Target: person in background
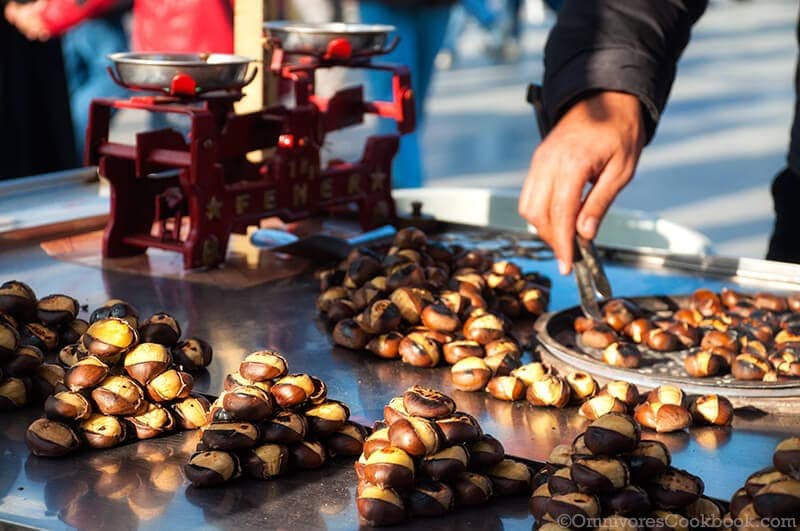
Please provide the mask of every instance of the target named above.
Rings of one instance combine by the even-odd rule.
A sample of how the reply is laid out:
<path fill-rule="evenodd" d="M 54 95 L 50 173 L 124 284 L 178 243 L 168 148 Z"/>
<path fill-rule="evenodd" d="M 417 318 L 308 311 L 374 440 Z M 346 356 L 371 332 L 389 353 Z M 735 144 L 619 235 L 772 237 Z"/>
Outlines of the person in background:
<path fill-rule="evenodd" d="M 424 181 L 420 140 L 420 129 L 425 119 L 425 103 L 434 69 L 434 61 L 444 39 L 453 0 L 360 0 L 359 6 L 361 22 L 369 24 L 389 24 L 395 26 L 401 40 L 396 50 L 381 58 L 387 61 L 408 65 L 411 71 L 416 106 L 417 130 L 401 137 L 399 150 L 393 164 L 393 186 L 397 188 L 420 187 Z M 388 74 L 370 71 L 368 80 L 372 98 L 391 99 L 391 80 Z M 379 130 L 387 133 L 396 131 L 395 124 L 392 120 L 379 120 Z"/>
<path fill-rule="evenodd" d="M 55 39 L 45 43 L 29 41 L 4 18 L 0 17 L 0 100 L 0 180 L 73 168 L 76 164 L 74 145 L 63 59 L 59 40 Z M 0 0 L 0 7 L 5 8 L 5 3 Z"/>
<path fill-rule="evenodd" d="M 122 17 L 130 7 L 130 1 L 117 2 L 93 12 L 81 21 L 79 4 L 76 0 L 39 0 L 29 3 L 8 2 L 5 15 L 28 39 L 43 41 L 60 36 L 70 99 L 70 109 L 78 162 L 83 160 L 85 137 L 88 121 L 88 111 L 91 100 L 98 97 L 123 97 L 127 91 L 114 83 L 106 71 L 108 54 L 128 50 L 127 37 L 123 28 Z"/>
<path fill-rule="evenodd" d="M 457 58 L 457 42 L 462 33 L 467 22 L 468 15 L 475 19 L 483 30 L 489 33 L 491 39 L 497 40 L 497 42 L 489 42 L 490 46 L 501 47 L 501 42 L 497 39 L 500 35 L 498 24 L 501 17 L 490 8 L 486 0 L 461 0 L 453 7 L 442 46 L 436 58 L 436 66 L 440 69 L 450 69 Z"/>

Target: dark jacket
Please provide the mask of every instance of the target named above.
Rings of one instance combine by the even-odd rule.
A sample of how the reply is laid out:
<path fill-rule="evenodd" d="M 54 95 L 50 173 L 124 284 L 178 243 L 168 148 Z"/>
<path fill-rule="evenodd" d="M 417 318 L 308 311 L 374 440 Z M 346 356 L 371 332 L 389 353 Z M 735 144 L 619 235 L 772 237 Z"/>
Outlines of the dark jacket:
<path fill-rule="evenodd" d="M 596 90 L 612 90 L 626 92 L 637 96 L 644 106 L 648 141 L 652 138 L 675 77 L 677 62 L 689 39 L 691 28 L 707 7 L 708 0 L 566 0 L 559 13 L 557 22 L 548 39 L 545 50 L 545 73 L 542 96 L 545 128 L 551 127 L 576 100 Z"/>

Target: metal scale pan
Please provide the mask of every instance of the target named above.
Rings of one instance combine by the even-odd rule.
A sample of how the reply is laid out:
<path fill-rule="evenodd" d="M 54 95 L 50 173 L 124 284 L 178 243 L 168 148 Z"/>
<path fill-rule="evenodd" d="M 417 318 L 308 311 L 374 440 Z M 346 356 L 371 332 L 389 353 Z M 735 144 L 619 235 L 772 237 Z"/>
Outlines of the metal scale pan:
<path fill-rule="evenodd" d="M 736 407 L 751 406 L 768 412 L 797 414 L 800 409 L 800 379 L 783 382 L 744 381 L 735 379 L 729 374 L 723 376 L 704 378 L 691 377 L 684 370 L 683 359 L 687 351 L 657 352 L 640 346 L 643 356 L 640 367 L 633 369 L 610 366 L 602 361 L 601 351 L 583 346 L 578 335 L 573 328 L 574 319 L 583 314 L 578 306 L 543 315 L 535 324 L 543 361 L 549 362 L 556 367 L 566 366 L 589 373 L 601 380 L 624 380 L 644 388 L 652 388 L 665 384 L 677 385 L 688 394 L 718 394 L 729 398 Z M 628 298 L 645 309 L 655 312 L 673 311 L 677 308 L 687 306 L 688 295 L 656 296 Z"/>
<path fill-rule="evenodd" d="M 350 57 L 380 55 L 392 50 L 396 45 L 399 38 L 389 39 L 389 35 L 396 30 L 392 25 L 374 24 L 326 23 L 319 24 L 285 21 L 272 21 L 264 23 L 263 27 L 268 42 L 281 49 L 286 53 L 317 56 L 323 56 L 329 53 L 332 44 L 345 39 L 349 44 Z"/>

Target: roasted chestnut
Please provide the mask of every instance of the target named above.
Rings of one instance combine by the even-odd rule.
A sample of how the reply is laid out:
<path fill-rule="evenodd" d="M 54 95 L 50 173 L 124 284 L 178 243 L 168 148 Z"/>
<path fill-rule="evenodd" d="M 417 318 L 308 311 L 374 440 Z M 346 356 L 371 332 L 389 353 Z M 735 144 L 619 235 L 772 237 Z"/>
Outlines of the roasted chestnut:
<path fill-rule="evenodd" d="M 213 350 L 210 344 L 203 340 L 198 338 L 188 338 L 176 344 L 172 349 L 173 360 L 180 366 L 183 371 L 190 372 L 197 372 L 208 366 L 211 362 L 213 357 Z"/>
<path fill-rule="evenodd" d="M 193 385 L 193 379 L 190 374 L 172 369 L 170 369 L 159 374 L 150 380 L 146 386 L 147 392 L 150 398 L 157 402 L 165 402 L 188 397 L 192 391 Z"/>
<path fill-rule="evenodd" d="M 767 467 L 751 474 L 747 479 L 744 487 L 748 495 L 752 497 L 765 486 L 776 481 L 781 481 L 792 478 L 773 467 Z"/>
<path fill-rule="evenodd" d="M 466 472 L 451 483 L 454 492 L 458 506 L 479 505 L 485 503 L 490 499 L 493 493 L 493 482 L 486 476 L 481 474 L 470 472 Z"/>
<path fill-rule="evenodd" d="M 643 426 L 661 433 L 683 430 L 691 425 L 692 421 L 692 417 L 689 411 L 682 406 L 671 404 L 666 404 L 659 402 L 645 402 L 636 407 L 634 415 L 637 421 Z"/>
<path fill-rule="evenodd" d="M 610 494 L 628 485 L 630 477 L 629 471 L 625 463 L 621 459 L 599 456 L 583 457 L 575 460 L 571 466 L 571 472 L 572 480 L 585 492 L 596 494 Z"/>
<path fill-rule="evenodd" d="M 779 471 L 795 479 L 800 479 L 800 437 L 791 437 L 780 442 L 776 447 L 773 456 L 773 464 Z"/>
<path fill-rule="evenodd" d="M 311 433 L 319 437 L 326 437 L 336 432 L 343 427 L 349 418 L 350 414 L 349 408 L 342 402 L 332 400 L 328 400 L 305 411 L 305 413 Z"/>
<path fill-rule="evenodd" d="M 167 349 L 164 345 L 157 343 L 140 343 L 132 350 L 125 355 L 124 362 L 124 366 L 126 373 L 140 384 L 145 385 L 156 376 L 171 367 L 172 361 L 172 357 Z"/>
<path fill-rule="evenodd" d="M 231 480 L 239 476 L 241 472 L 241 468 L 239 460 L 237 456 L 231 453 L 223 451 L 204 451 L 196 453 L 190 457 L 189 461 L 184 467 L 184 472 L 187 478 L 195 487 L 204 487 L 217 485 Z"/>
<path fill-rule="evenodd" d="M 548 375 L 542 379 L 534 382 L 528 387 L 526 398 L 530 403 L 536 406 L 547 406 L 551 407 L 562 408 L 566 406 L 570 399 L 570 387 L 563 378 L 555 375 Z"/>
<path fill-rule="evenodd" d="M 666 446 L 661 441 L 647 440 L 641 440 L 636 448 L 625 456 L 632 479 L 637 482 L 645 481 L 667 470 L 671 462 L 670 454 Z"/>
<path fill-rule="evenodd" d="M 684 405 L 685 401 L 685 395 L 681 389 L 672 385 L 662 385 L 650 391 L 647 396 L 647 401 L 680 406 Z"/>
<path fill-rule="evenodd" d="M 462 391 L 478 391 L 484 388 L 492 377 L 492 370 L 488 367 L 483 359 L 479 357 L 471 356 L 462 359 L 456 362 L 451 368 L 451 379 L 455 388 Z"/>
<path fill-rule="evenodd" d="M 465 322 L 462 330 L 466 339 L 475 341 L 482 345 L 485 345 L 499 339 L 503 338 L 506 334 L 506 327 L 504 321 L 499 317 L 490 313 L 471 317 Z"/>
<path fill-rule="evenodd" d="M 296 408 L 305 405 L 311 398 L 317 389 L 314 380 L 308 374 L 292 374 L 281 378 L 277 380 L 270 390 L 277 404 L 283 408 Z"/>
<path fill-rule="evenodd" d="M 328 452 L 333 456 L 357 456 L 362 453 L 368 432 L 366 428 L 352 421 L 347 421 L 340 429 L 328 436 L 325 442 Z"/>
<path fill-rule="evenodd" d="M 19 378 L 8 378 L 0 383 L 0 411 L 8 411 L 20 408 L 26 405 L 31 400 L 31 390 L 29 386 L 29 382 Z"/>
<path fill-rule="evenodd" d="M 13 355 L 16 351 L 20 343 L 21 339 L 19 333 L 16 328 L 4 321 L 0 320 L 0 362 L 1 362 Z"/>
<path fill-rule="evenodd" d="M 640 430 L 638 425 L 630 416 L 620 413 L 609 413 L 593 421 L 584 433 L 584 441 L 586 446 L 593 454 L 610 456 L 635 450 L 640 440 Z"/>
<path fill-rule="evenodd" d="M 389 427 L 389 439 L 392 446 L 403 450 L 409 454 L 416 457 L 433 454 L 439 450 L 442 437 L 438 427 L 432 421 L 425 419 L 411 416 L 406 418 L 402 418 L 392 423 Z"/>
<path fill-rule="evenodd" d="M 100 449 L 113 447 L 125 440 L 126 434 L 125 426 L 114 416 L 98 414 L 92 414 L 80 424 L 81 432 L 88 445 L 93 448 Z"/>
<path fill-rule="evenodd" d="M 576 402 L 582 402 L 594 396 L 597 392 L 598 388 L 597 383 L 592 376 L 585 372 L 579 371 L 570 373 L 566 376 L 566 380 L 569 385 L 571 392 L 571 399 Z"/>
<path fill-rule="evenodd" d="M 535 286 L 529 285 L 521 290 L 518 295 L 520 302 L 527 312 L 534 316 L 539 316 L 545 312 L 549 303 L 549 299 L 548 290 Z"/>
<path fill-rule="evenodd" d="M 733 406 L 729 400 L 723 396 L 714 394 L 697 397 L 692 403 L 690 411 L 695 422 L 699 424 L 705 424 L 721 426 L 730 425 L 733 419 L 734 411 Z"/>
<path fill-rule="evenodd" d="M 424 299 L 422 291 L 415 288 L 398 288 L 390 294 L 390 299 L 398 309 L 403 319 L 408 323 L 414 325 L 419 323 L 422 311 L 426 302 L 431 302 Z"/>
<path fill-rule="evenodd" d="M 451 510 L 454 504 L 454 494 L 451 488 L 439 481 L 425 481 L 416 485 L 414 491 L 407 497 L 406 502 L 407 508 L 411 515 L 423 517 L 430 516 L 438 516 L 446 513 Z"/>
<path fill-rule="evenodd" d="M 129 416 L 137 415 L 143 412 L 147 406 L 144 397 L 144 392 L 134 380 L 125 376 L 109 376 L 100 383 L 91 393 L 92 399 L 102 414 L 106 415 Z"/>
<path fill-rule="evenodd" d="M 403 502 L 399 495 L 393 490 L 375 485 L 366 485 L 357 495 L 356 505 L 360 516 L 368 525 L 375 526 L 386 526 L 398 524 L 404 520 L 406 516 L 406 510 Z"/>
<path fill-rule="evenodd" d="M 413 460 L 405 451 L 394 447 L 387 447 L 375 451 L 367 458 L 364 473 L 367 480 L 371 483 L 387 488 L 406 490 L 413 487 L 415 475 L 415 469 Z"/>
<path fill-rule="evenodd" d="M 664 510 L 681 509 L 696 501 L 703 493 L 704 485 L 701 479 L 683 470 L 670 468 L 653 478 L 647 486 L 648 494 L 653 504 Z"/>
<path fill-rule="evenodd" d="M 383 409 L 385 424 L 390 425 L 402 418 L 406 418 L 410 415 L 405 409 L 403 397 L 393 397 Z"/>
<path fill-rule="evenodd" d="M 89 354 L 82 350 L 80 344 L 71 344 L 63 347 L 59 352 L 57 356 L 58 362 L 64 367 L 68 369 L 78 362 L 78 361 Z"/>
<path fill-rule="evenodd" d="M 59 339 L 58 334 L 52 329 L 40 323 L 31 322 L 24 325 L 19 329 L 21 338 L 20 345 L 31 345 L 39 349 L 44 352 L 49 352 L 53 351 L 58 347 Z"/>
<path fill-rule="evenodd" d="M 759 515 L 768 518 L 793 517 L 800 516 L 800 481 L 793 479 L 786 479 L 767 484 L 753 495 L 753 504 L 756 511 Z"/>
<path fill-rule="evenodd" d="M 537 524 L 541 523 L 548 513 L 548 505 L 553 494 L 550 492 L 548 482 L 544 482 L 541 486 L 536 487 L 529 501 L 529 508 L 531 513 L 534 517 Z"/>
<path fill-rule="evenodd" d="M 420 463 L 420 470 L 432 479 L 443 481 L 448 481 L 456 478 L 466 471 L 469 460 L 469 454 L 463 446 L 457 445 L 446 448 L 435 453 L 424 457 Z"/>
<path fill-rule="evenodd" d="M 651 504 L 648 496 L 644 489 L 635 485 L 630 485 L 603 499 L 603 506 L 612 513 L 625 516 L 641 514 L 645 513 L 651 509 Z"/>
<path fill-rule="evenodd" d="M 37 319 L 45 325 L 49 327 L 58 327 L 76 318 L 79 311 L 79 306 L 78 301 L 73 298 L 66 295 L 58 294 L 49 295 L 39 300 L 36 307 Z"/>
<path fill-rule="evenodd" d="M 27 377 L 32 375 L 41 366 L 44 361 L 44 355 L 40 349 L 32 345 L 20 345 L 12 357 L 6 363 L 3 367 L 6 376 L 13 377 Z"/>
<path fill-rule="evenodd" d="M 47 398 L 44 405 L 44 412 L 48 419 L 67 423 L 85 420 L 92 414 L 92 406 L 88 399 L 79 392 L 62 391 Z"/>
<path fill-rule="evenodd" d="M 614 329 L 604 323 L 593 323 L 592 326 L 580 334 L 580 339 L 583 346 L 590 348 L 598 349 L 602 350 L 619 339 Z"/>
<path fill-rule="evenodd" d="M 436 420 L 436 426 L 441 433 L 444 439 L 444 444 L 449 445 L 472 443 L 482 436 L 482 431 L 476 419 L 470 415 L 462 412 L 455 412 L 452 416 Z"/>
<path fill-rule="evenodd" d="M 439 364 L 441 356 L 441 345 L 436 341 L 424 333 L 420 332 L 412 332 L 401 341 L 398 349 L 402 359 L 404 362 L 417 367 L 433 367 Z"/>
<path fill-rule="evenodd" d="M 22 321 L 29 321 L 35 316 L 36 312 L 37 299 L 33 290 L 26 284 L 20 281 L 12 280 L 0 285 L 0 312 L 8 314 Z"/>
<path fill-rule="evenodd" d="M 689 352 L 684 359 L 684 367 L 689 375 L 695 377 L 708 377 L 717 375 L 727 369 L 728 364 L 726 358 L 710 350 L 695 349 Z"/>
<path fill-rule="evenodd" d="M 495 376 L 507 376 L 514 370 L 520 367 L 521 363 L 518 358 L 508 354 L 499 353 L 484 357 L 484 362 L 492 371 Z"/>
<path fill-rule="evenodd" d="M 752 504 L 752 498 L 747 492 L 744 488 L 739 488 L 734 494 L 731 499 L 730 506 L 730 514 L 733 518 L 737 518 L 741 510 L 746 506 Z"/>
<path fill-rule="evenodd" d="M 202 442 L 206 448 L 214 450 L 238 450 L 252 448 L 258 444 L 259 440 L 259 430 L 254 424 L 246 422 L 213 422 L 203 431 Z"/>
<path fill-rule="evenodd" d="M 174 403 L 172 407 L 176 417 L 180 425 L 183 429 L 190 430 L 203 427 L 209 423 L 210 419 L 210 405 L 207 399 L 201 395 L 196 395 L 182 399 Z"/>
<path fill-rule="evenodd" d="M 676 335 L 668 331 L 658 328 L 654 328 L 645 335 L 645 342 L 650 349 L 661 352 L 665 352 L 678 350 L 681 344 Z"/>
<path fill-rule="evenodd" d="M 276 416 L 260 425 L 261 438 L 265 442 L 287 445 L 294 444 L 304 439 L 308 431 L 308 423 L 305 416 L 289 411 L 281 411 Z"/>
<path fill-rule="evenodd" d="M 300 469 L 304 470 L 311 469 L 315 469 L 321 467 L 327 459 L 325 449 L 320 442 L 313 441 L 301 441 L 289 447 L 290 464 L 293 469 Z"/>
<path fill-rule="evenodd" d="M 692 518 L 709 522 L 715 519 L 720 522 L 724 514 L 720 505 L 715 501 L 705 496 L 701 496 L 694 502 L 684 508 L 684 512 L 688 518 L 692 519 Z"/>
<path fill-rule="evenodd" d="M 638 344 L 644 343 L 647 335 L 654 327 L 653 323 L 647 319 L 643 318 L 639 318 L 632 321 L 625 326 L 624 331 L 625 335 L 635 343 Z"/>
<path fill-rule="evenodd" d="M 533 382 L 541 380 L 550 375 L 551 371 L 550 367 L 540 362 L 532 362 L 521 366 L 511 371 L 511 375 L 516 377 L 523 381 L 526 386 L 531 386 Z"/>
<path fill-rule="evenodd" d="M 367 459 L 371 454 L 379 449 L 390 446 L 388 431 L 388 427 L 382 427 L 384 428 L 377 429 L 367 437 L 364 443 L 363 452 L 364 455 Z"/>
<path fill-rule="evenodd" d="M 33 455 L 44 457 L 60 457 L 71 453 L 79 448 L 80 444 L 80 440 L 74 431 L 67 425 L 60 422 L 42 418 L 36 420 L 30 424 L 25 433 L 25 443 Z"/>
<path fill-rule="evenodd" d="M 609 345 L 604 349 L 602 354 L 604 362 L 613 366 L 629 368 L 637 368 L 641 362 L 642 355 L 638 348 L 632 343 L 616 341 Z"/>
<path fill-rule="evenodd" d="M 500 495 L 509 496 L 524 493 L 529 493 L 531 488 L 532 475 L 528 466 L 520 462 L 507 458 L 488 469 L 487 474 L 492 482 L 494 492 Z"/>
<path fill-rule="evenodd" d="M 239 366 L 239 373 L 245 378 L 254 381 L 264 381 L 282 377 L 286 375 L 287 371 L 287 363 L 284 357 L 278 352 L 269 350 L 250 353 Z"/>
<path fill-rule="evenodd" d="M 547 515 L 555 521 L 560 522 L 566 521 L 579 523 L 596 518 L 602 513 L 598 499 L 593 495 L 580 492 L 574 492 L 558 495 L 554 495 L 547 501 L 542 518 Z"/>
<path fill-rule="evenodd" d="M 768 360 L 760 356 L 748 353 L 744 353 L 737 356 L 731 365 L 731 372 L 734 378 L 742 380 L 760 380 L 769 372 L 774 369 Z"/>
<path fill-rule="evenodd" d="M 337 345 L 354 350 L 364 349 L 371 339 L 371 335 L 366 332 L 354 319 L 347 318 L 339 321 L 335 326 L 332 333 L 332 338 Z"/>
<path fill-rule="evenodd" d="M 175 426 L 175 421 L 169 410 L 159 405 L 150 403 L 142 413 L 126 418 L 135 431 L 137 438 L 141 440 L 156 437 L 173 430 Z"/>
<path fill-rule="evenodd" d="M 448 343 L 443 346 L 443 356 L 446 362 L 452 365 L 461 360 L 472 357 L 483 358 L 486 356 L 483 346 L 474 341 L 464 340 L 455 340 L 455 341 Z"/>
<path fill-rule="evenodd" d="M 579 487 L 572 479 L 570 466 L 563 466 L 550 475 L 547 482 L 548 488 L 552 495 L 563 494 L 579 491 Z"/>
<path fill-rule="evenodd" d="M 289 468 L 289 451 L 287 447 L 275 444 L 264 444 L 248 451 L 244 456 L 242 466 L 249 476 L 258 479 L 270 479 L 285 474 Z"/>
<path fill-rule="evenodd" d="M 469 465 L 471 468 L 482 469 L 498 464 L 505 456 L 505 451 L 500 441 L 490 435 L 482 435 L 479 439 L 473 442 L 469 445 Z"/>
<path fill-rule="evenodd" d="M 450 333 L 456 331 L 462 326 L 458 315 L 454 312 L 446 305 L 442 303 L 435 303 L 429 305 L 424 308 L 421 314 L 421 318 L 423 325 L 431 329 Z"/>
<path fill-rule="evenodd" d="M 627 405 L 613 396 L 601 394 L 585 401 L 579 408 L 579 414 L 591 420 L 599 418 L 602 416 L 613 412 L 618 413 L 625 413 L 628 409 Z"/>
<path fill-rule="evenodd" d="M 365 348 L 377 356 L 386 359 L 394 359 L 399 357 L 399 346 L 404 336 L 395 330 L 386 334 L 383 334 L 372 338 L 366 346 Z"/>
<path fill-rule="evenodd" d="M 493 397 L 500 400 L 511 401 L 521 400 L 525 397 L 526 387 L 523 381 L 514 376 L 494 376 L 488 383 L 485 390 Z"/>
<path fill-rule="evenodd" d="M 237 420 L 261 421 L 271 416 L 274 408 L 271 394 L 255 386 L 241 386 L 225 392 L 220 397 L 221 402 L 224 409 L 232 414 Z"/>
<path fill-rule="evenodd" d="M 237 370 L 235 372 L 227 374 L 223 384 L 223 388 L 225 391 L 229 391 L 241 386 L 254 386 L 268 392 L 270 391 L 273 384 L 271 380 L 260 382 L 256 382 L 243 377 Z"/>
<path fill-rule="evenodd" d="M 394 303 L 387 299 L 379 299 L 370 303 L 368 307 L 354 318 L 355 322 L 368 334 L 384 334 L 397 328 L 403 319 L 398 308 Z"/>
<path fill-rule="evenodd" d="M 100 360 L 114 362 L 137 343 L 138 339 L 137 331 L 128 321 L 117 318 L 108 318 L 94 321 L 83 335 L 81 341 L 83 346 L 90 355 L 97 356 Z"/>
<path fill-rule="evenodd" d="M 606 303 L 603 308 L 603 311 L 606 323 L 618 332 L 621 332 L 624 328 L 638 317 L 643 311 L 631 301 L 624 299 L 614 299 Z"/>
<path fill-rule="evenodd" d="M 98 358 L 94 356 L 89 356 L 80 360 L 67 370 L 65 374 L 65 384 L 71 391 L 79 391 L 92 388 L 100 384 L 109 375 L 109 367 Z"/>
<path fill-rule="evenodd" d="M 455 412 L 455 403 L 450 397 L 436 390 L 424 388 L 419 386 L 414 386 L 403 393 L 403 405 L 406 412 L 411 415 L 432 419 L 441 418 L 448 416 Z"/>

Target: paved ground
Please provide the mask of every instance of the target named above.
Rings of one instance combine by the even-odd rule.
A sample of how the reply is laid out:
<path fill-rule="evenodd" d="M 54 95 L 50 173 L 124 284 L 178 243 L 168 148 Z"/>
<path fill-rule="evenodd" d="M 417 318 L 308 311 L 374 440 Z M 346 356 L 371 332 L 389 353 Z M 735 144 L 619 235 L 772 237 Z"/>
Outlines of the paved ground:
<path fill-rule="evenodd" d="M 793 73 L 797 50 L 794 38 L 797 1 L 761 0 L 746 2 L 715 2 L 695 28 L 692 41 L 683 57 L 670 102 L 653 143 L 645 150 L 636 179 L 621 195 L 616 205 L 649 211 L 700 230 L 710 237 L 720 254 L 762 257 L 773 220 L 768 186 L 773 175 L 783 164 L 793 109 Z M 542 79 L 542 48 L 551 19 L 528 27 L 520 62 L 508 65 L 491 65 L 481 58 L 469 34 L 463 43 L 466 58 L 452 70 L 439 73 L 429 108 L 431 115 L 424 135 L 429 186 L 499 186 L 519 189 L 532 151 L 540 139 L 530 110 L 524 102 L 524 88 L 529 81 Z"/>

